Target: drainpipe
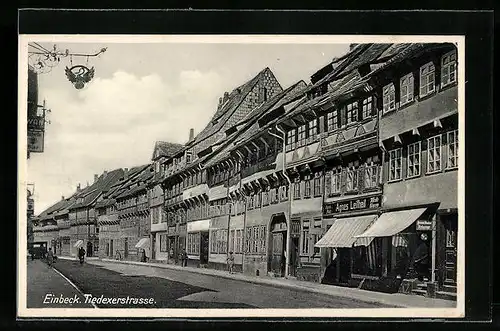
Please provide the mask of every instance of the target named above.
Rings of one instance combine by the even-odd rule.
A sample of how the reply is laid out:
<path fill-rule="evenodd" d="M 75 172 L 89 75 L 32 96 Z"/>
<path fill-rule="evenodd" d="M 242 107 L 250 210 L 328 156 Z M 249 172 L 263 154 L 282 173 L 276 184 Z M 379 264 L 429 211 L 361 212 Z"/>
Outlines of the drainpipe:
<path fill-rule="evenodd" d="M 285 138 L 286 136 L 284 131 L 277 125 L 275 125 L 276 130 L 282 134 L 282 136 L 279 136 L 269 131 L 267 132 L 271 135 L 281 140 L 282 140 L 282 156 L 283 154 L 282 161 L 282 170 L 283 176 L 287 179 L 288 185 L 288 191 L 289 199 L 288 208 L 287 227 L 286 250 L 286 258 L 285 273 L 285 277 L 288 277 L 290 272 L 290 267 L 291 263 L 290 258 L 291 254 L 290 250 L 291 238 L 291 204 L 292 200 L 291 187 L 291 181 L 289 177 L 286 173 L 286 142 Z"/>

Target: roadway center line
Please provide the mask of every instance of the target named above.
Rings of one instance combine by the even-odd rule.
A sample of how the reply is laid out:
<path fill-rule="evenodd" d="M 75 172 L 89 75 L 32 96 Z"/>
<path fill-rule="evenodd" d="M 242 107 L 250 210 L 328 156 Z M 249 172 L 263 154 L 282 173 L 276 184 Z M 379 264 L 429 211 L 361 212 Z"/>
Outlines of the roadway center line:
<path fill-rule="evenodd" d="M 85 298 L 85 296 L 83 292 L 70 280 L 59 271 L 55 268 L 53 267 L 52 269 L 69 283 L 72 287 L 76 289 L 79 294 L 84 298 Z M 89 303 L 95 308 L 98 309 L 98 307 L 92 302 Z"/>

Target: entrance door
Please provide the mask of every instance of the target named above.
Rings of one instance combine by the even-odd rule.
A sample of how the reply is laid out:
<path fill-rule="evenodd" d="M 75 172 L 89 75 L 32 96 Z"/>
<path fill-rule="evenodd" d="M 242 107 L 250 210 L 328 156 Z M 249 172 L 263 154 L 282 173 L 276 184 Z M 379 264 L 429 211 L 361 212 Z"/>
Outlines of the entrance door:
<path fill-rule="evenodd" d="M 152 234 L 151 247 L 151 259 L 154 260 L 156 259 L 156 234 L 154 234 L 153 236 Z"/>
<path fill-rule="evenodd" d="M 281 231 L 277 232 L 272 232 L 272 252 L 270 264 L 270 270 L 276 275 L 280 277 L 284 277 L 285 271 L 285 265 L 286 261 L 284 253 L 285 252 L 286 236 L 285 238 L 286 231 Z"/>
<path fill-rule="evenodd" d="M 290 275 L 296 277 L 297 275 L 297 269 L 299 265 L 300 256 L 299 253 L 299 238 L 291 238 L 291 266 Z"/>
<path fill-rule="evenodd" d="M 93 247 L 92 242 L 88 241 L 87 244 L 87 257 L 92 257 L 93 255 Z"/>
<path fill-rule="evenodd" d="M 445 221 L 444 225 L 445 225 L 445 282 L 452 285 L 456 285 L 456 276 L 457 272 L 456 268 L 457 258 L 457 220 L 456 215 L 455 217 L 451 217 Z"/>
<path fill-rule="evenodd" d="M 109 256 L 112 257 L 114 256 L 114 250 L 113 243 L 113 239 L 111 239 L 109 245 L 110 249 L 109 247 Z"/>
<path fill-rule="evenodd" d="M 201 232 L 201 241 L 200 260 L 200 264 L 208 264 L 209 254 L 209 232 Z"/>
<path fill-rule="evenodd" d="M 338 262 L 337 269 L 337 281 L 340 283 L 346 283 L 348 282 L 350 278 L 351 268 L 351 249 L 349 248 L 338 248 L 337 251 L 337 264 Z"/>

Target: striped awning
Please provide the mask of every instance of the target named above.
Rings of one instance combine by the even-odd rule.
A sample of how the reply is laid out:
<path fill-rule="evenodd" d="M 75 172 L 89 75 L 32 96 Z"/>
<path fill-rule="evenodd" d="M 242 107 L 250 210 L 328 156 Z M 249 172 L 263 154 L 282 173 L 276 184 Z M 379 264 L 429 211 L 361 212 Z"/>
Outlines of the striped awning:
<path fill-rule="evenodd" d="M 382 214 L 374 223 L 374 224 L 363 233 L 355 236 L 359 238 L 364 237 L 388 237 L 393 236 L 397 234 L 405 229 L 418 219 L 424 212 L 427 208 L 417 208 L 415 209 L 403 210 L 399 211 L 389 212 Z"/>
<path fill-rule="evenodd" d="M 347 218 L 336 219 L 328 231 L 315 245 L 315 247 L 352 247 L 356 240 L 355 236 L 360 234 L 364 231 L 376 220 L 377 216 L 375 215 L 368 215 L 366 216 L 362 216 Z"/>
<path fill-rule="evenodd" d="M 149 247 L 149 238 L 141 238 L 137 244 L 136 243 L 135 248 L 138 248 L 145 249 Z"/>
<path fill-rule="evenodd" d="M 78 240 L 74 245 L 75 248 L 81 247 L 83 244 L 83 240 Z"/>

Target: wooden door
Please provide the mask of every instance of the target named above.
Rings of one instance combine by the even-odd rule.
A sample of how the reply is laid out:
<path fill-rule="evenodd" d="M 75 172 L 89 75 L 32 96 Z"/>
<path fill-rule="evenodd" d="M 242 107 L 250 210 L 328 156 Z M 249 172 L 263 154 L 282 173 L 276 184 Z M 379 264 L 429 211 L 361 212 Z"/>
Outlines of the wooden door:
<path fill-rule="evenodd" d="M 284 254 L 285 236 L 285 232 L 279 231 L 281 232 L 276 232 L 272 233 L 272 249 L 271 268 L 270 268 L 273 273 L 281 277 L 285 276 L 284 275 L 285 269 L 285 258 Z"/>
<path fill-rule="evenodd" d="M 445 221 L 445 282 L 452 285 L 456 285 L 456 276 L 457 272 L 456 268 L 457 258 L 457 222 L 456 218 L 454 219 L 452 218 Z"/>

